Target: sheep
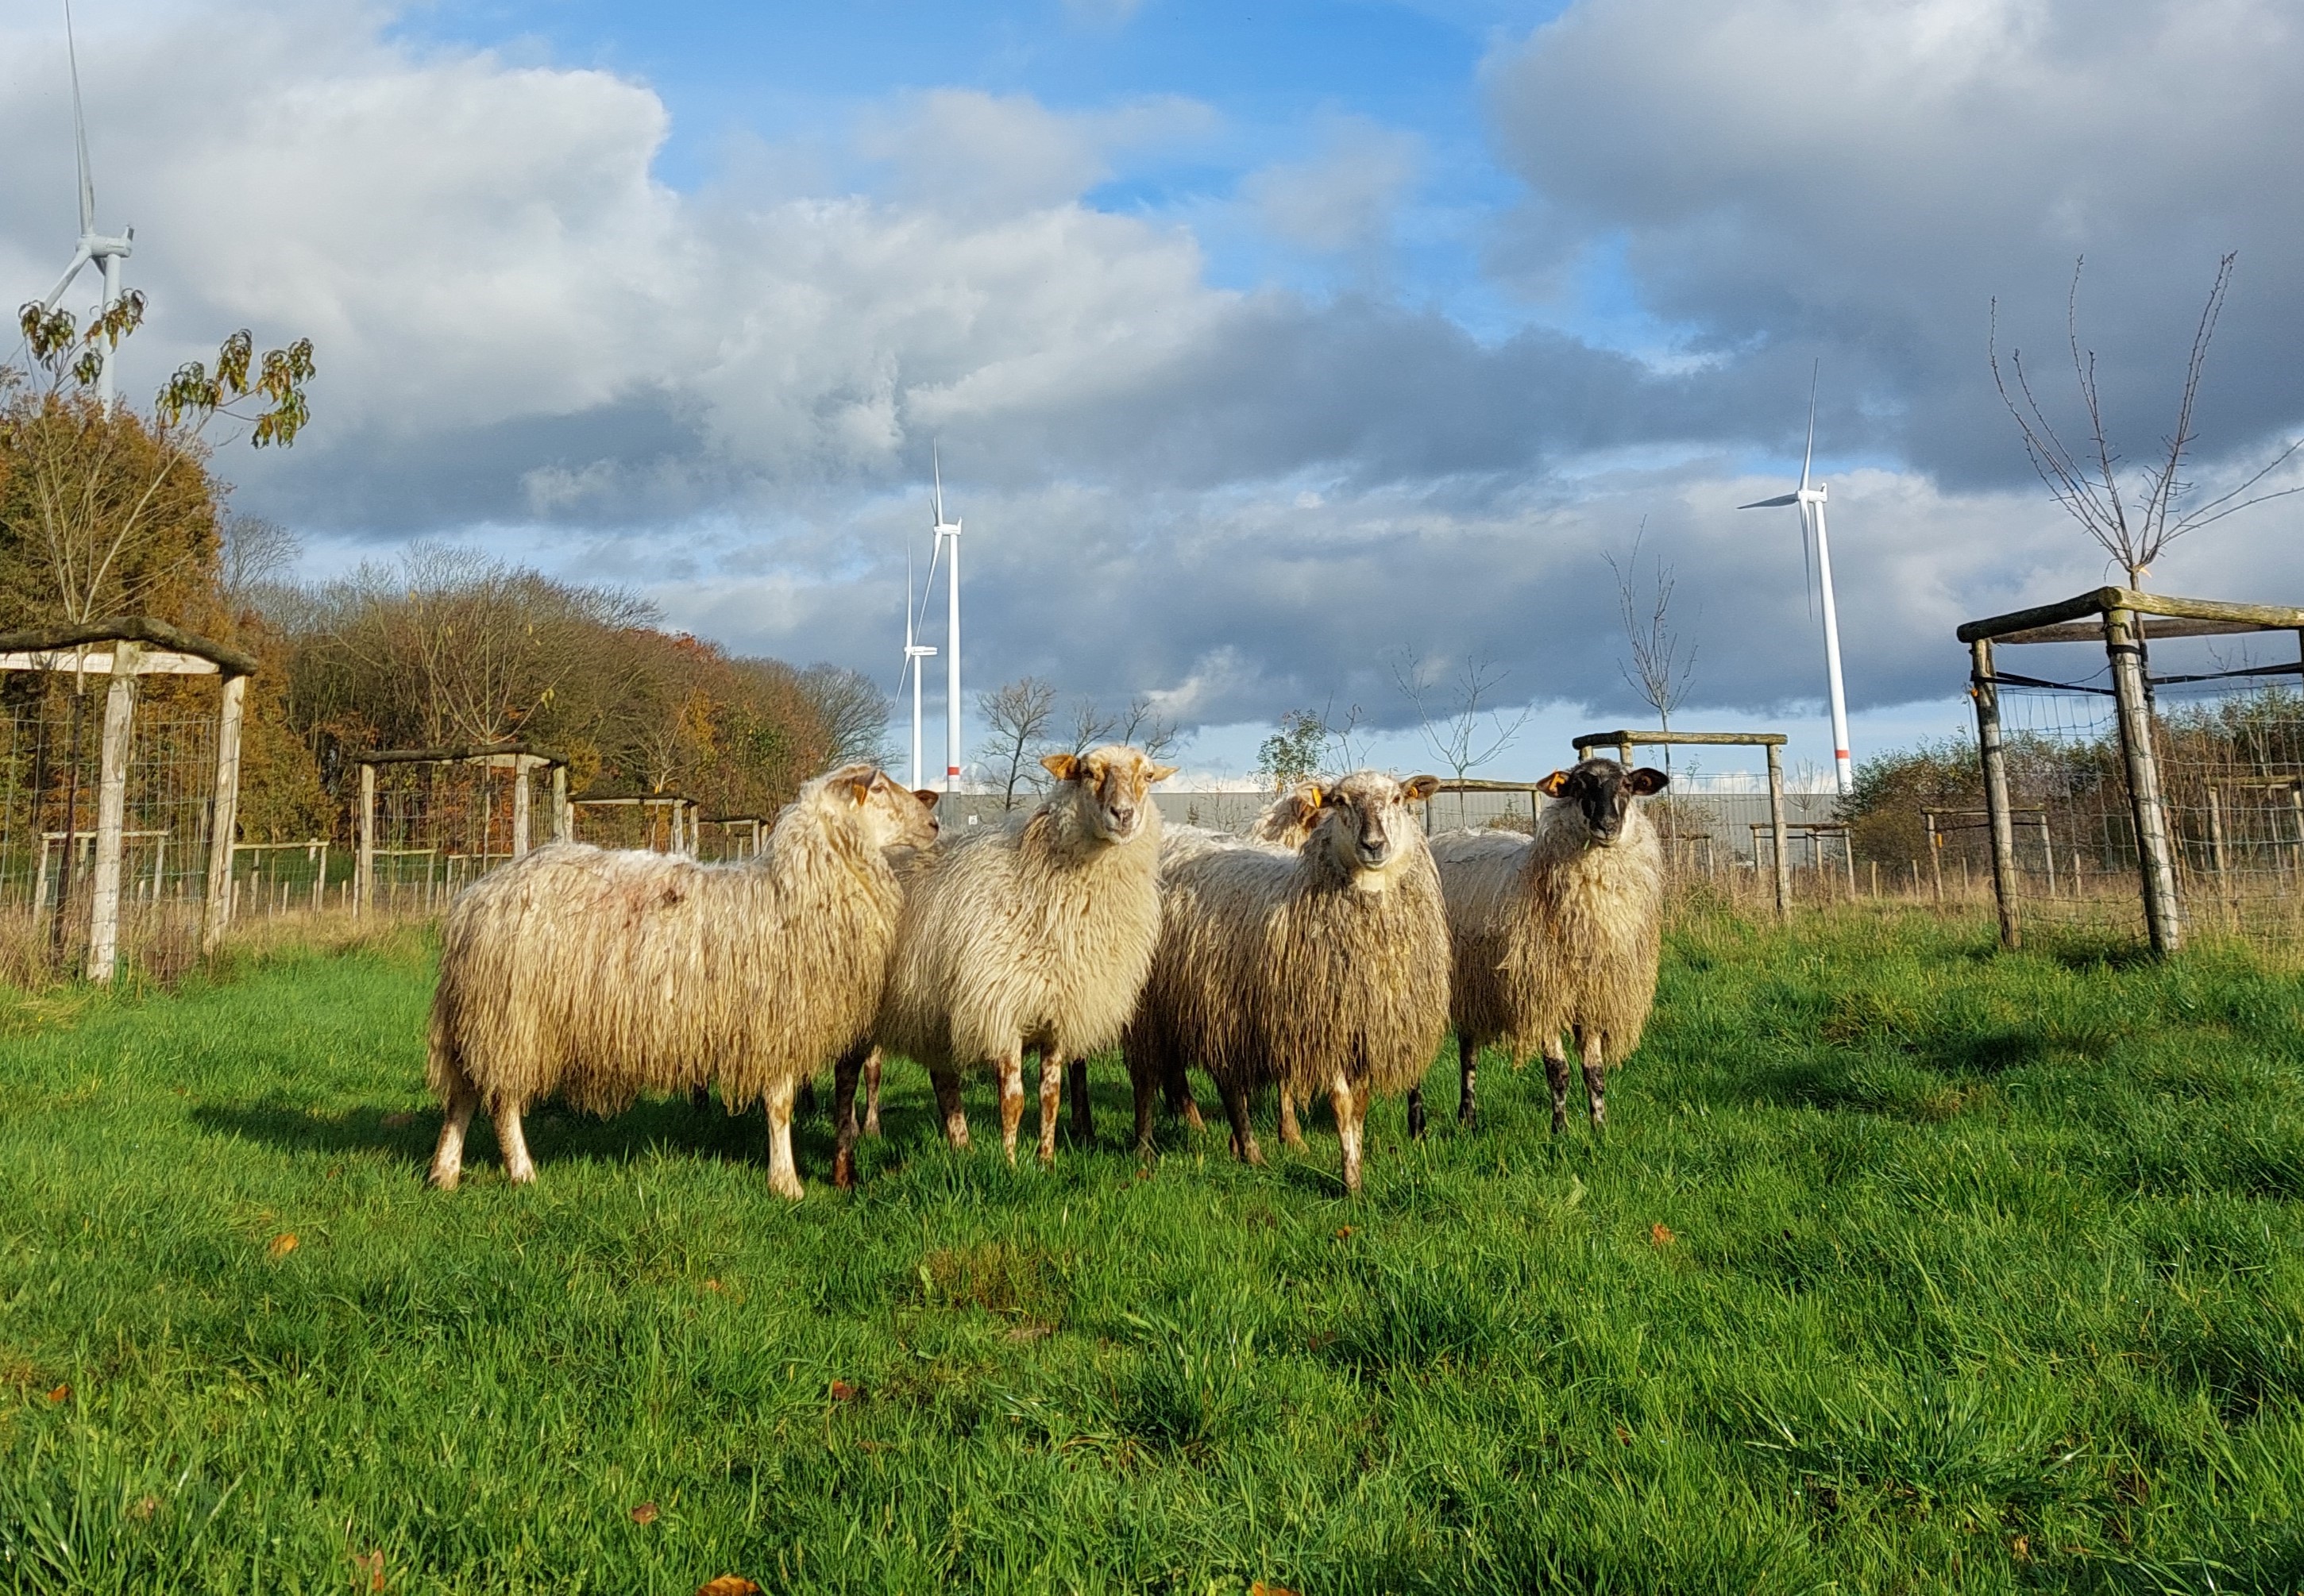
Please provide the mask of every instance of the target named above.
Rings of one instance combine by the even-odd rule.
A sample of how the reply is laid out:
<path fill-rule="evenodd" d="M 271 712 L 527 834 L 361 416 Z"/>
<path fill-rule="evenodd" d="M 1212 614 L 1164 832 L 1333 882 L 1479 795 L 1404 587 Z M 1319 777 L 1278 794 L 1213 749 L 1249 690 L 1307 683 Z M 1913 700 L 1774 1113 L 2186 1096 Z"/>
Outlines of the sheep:
<path fill-rule="evenodd" d="M 493 1117 L 507 1175 L 518 1184 L 536 1178 L 521 1123 L 527 1105 L 556 1091 L 580 1108 L 608 1115 L 643 1092 L 678 1091 L 716 1080 L 731 1109 L 767 1099 L 771 1188 L 790 1199 L 802 1196 L 789 1136 L 794 1090 L 827 1055 L 860 1054 L 879 1001 L 902 896 L 883 848 L 933 841 L 935 792 L 909 793 L 870 765 L 858 763 L 809 781 L 782 814 L 760 857 L 736 865 L 702 865 L 682 857 L 555 842 L 485 877 L 460 895 L 445 919 L 441 973 L 429 1021 L 428 1080 L 446 1110 L 429 1177 L 443 1190 L 459 1184 L 465 1130 L 482 1102 Z"/>
<path fill-rule="evenodd" d="M 1083 1128 L 1086 1057 L 1117 1042 L 1150 966 L 1162 914 L 1156 874 L 1161 853 L 1162 822 L 1148 789 L 1175 773 L 1131 747 L 1107 744 L 1083 756 L 1055 754 L 1042 760 L 1055 784 L 1025 823 L 950 848 L 907 888 L 874 1042 L 928 1067 L 948 1139 L 957 1148 L 970 1144 L 958 1081 L 961 1069 L 988 1062 L 998 1073 L 1004 1151 L 1013 1163 L 1023 1102 L 1022 1060 L 1028 1048 L 1040 1054 L 1038 1157 L 1051 1163 L 1065 1064 L 1072 1061 L 1076 1133 Z M 855 1067 L 843 1060 L 834 1084 L 840 1136 L 834 1178 L 852 1181 Z"/>
<path fill-rule="evenodd" d="M 1545 1059 L 1555 1134 L 1565 1129 L 1569 1076 L 1562 1034 L 1572 1030 L 1579 1044 L 1591 1126 L 1605 1125 L 1605 1073 L 1636 1049 L 1653 1001 L 1659 962 L 1663 863 L 1656 831 L 1634 800 L 1664 790 L 1669 778 L 1654 768 L 1628 769 L 1611 758 L 1591 758 L 1547 776 L 1537 788 L 1549 798 L 1529 836 L 1494 830 L 1450 832 L 1431 840 L 1443 884 L 1453 950 L 1453 1011 L 1461 1068 L 1460 1121 L 1477 1123 L 1475 1061 L 1480 1046 L 1496 1043 L 1516 1068 L 1535 1050 Z"/>
<path fill-rule="evenodd" d="M 1347 1191 L 1360 1190 L 1364 1112 L 1371 1096 L 1397 1092 L 1422 1077 L 1448 1023 L 1449 943 L 1439 881 L 1408 802 L 1429 796 L 1438 779 L 1421 775 L 1405 782 L 1363 770 L 1322 790 L 1310 833 L 1294 853 L 1257 847 L 1212 848 L 1173 861 L 1164 875 L 1164 936 L 1125 1047 L 1136 1100 L 1139 1146 L 1148 1146 L 1153 1098 L 1170 1072 L 1196 1062 L 1214 1077 L 1230 1119 L 1234 1155 L 1252 1164 L 1264 1161 L 1248 1119 L 1248 1093 L 1268 1079 L 1303 1094 L 1325 1090 L 1334 1107 Z"/>

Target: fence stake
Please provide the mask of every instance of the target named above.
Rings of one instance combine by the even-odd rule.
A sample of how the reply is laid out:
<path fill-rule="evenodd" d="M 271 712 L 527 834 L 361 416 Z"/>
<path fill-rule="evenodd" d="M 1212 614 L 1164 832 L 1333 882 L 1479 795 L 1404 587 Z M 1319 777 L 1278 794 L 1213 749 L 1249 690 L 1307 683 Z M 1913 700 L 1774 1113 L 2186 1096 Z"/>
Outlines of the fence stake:
<path fill-rule="evenodd" d="M 117 963 L 123 836 L 138 655 L 142 652 L 137 644 L 123 640 L 114 644 L 101 740 L 97 828 L 87 975 L 90 980 L 106 984 L 114 978 Z"/>
<path fill-rule="evenodd" d="M 516 860 L 529 852 L 530 838 L 531 804 L 529 756 L 516 754 L 513 757 L 512 857 Z"/>
<path fill-rule="evenodd" d="M 1944 899 L 1941 858 L 1943 839 L 1936 825 L 1933 814 L 1923 814 L 1929 850 L 1935 900 L 1941 907 Z"/>
<path fill-rule="evenodd" d="M 232 861 L 236 835 L 241 745 L 247 677 L 235 675 L 225 678 L 221 686 L 202 935 L 202 953 L 212 952 L 221 941 L 231 916 L 233 905 Z"/>
<path fill-rule="evenodd" d="M 2017 909 L 2018 880 L 2014 853 L 2013 832 L 1996 684 L 1994 679 L 1992 643 L 1986 638 L 1971 643 L 1972 691 L 1978 730 L 1984 788 L 1989 823 L 1994 885 L 2003 945 L 2012 949 L 2021 945 Z"/>
<path fill-rule="evenodd" d="M 1776 905 L 1780 918 L 1789 919 L 1791 902 L 1791 888 L 1787 832 L 1784 814 L 1781 746 L 1774 743 L 1765 746 L 1769 793 L 1771 826 L 1775 857 L 1775 884 Z"/>
<path fill-rule="evenodd" d="M 2053 899 L 2056 892 L 2056 864 L 2049 820 L 2045 811 L 2038 819 L 2042 840 L 2046 874 L 2048 896 Z"/>
<path fill-rule="evenodd" d="M 357 849 L 354 877 L 353 914 L 356 919 L 374 908 L 375 808 L 377 770 L 373 764 L 360 764 L 360 807 L 357 834 Z"/>
<path fill-rule="evenodd" d="M 2154 952 L 2166 955 L 2181 948 L 2183 938 L 2182 916 L 2152 738 L 2152 716 L 2144 670 L 2141 622 L 2134 612 L 2115 607 L 2105 612 L 2105 632 L 2113 676 L 2122 747 L 2139 849 L 2139 869 L 2148 935 Z"/>
<path fill-rule="evenodd" d="M 2216 785 L 2210 781 L 2206 788 L 2212 869 L 2216 878 L 2219 898 L 2227 897 L 2229 893 L 2226 851 L 2219 795 Z"/>
<path fill-rule="evenodd" d="M 555 764 L 552 769 L 551 790 L 553 812 L 552 822 L 555 840 L 564 841 L 572 840 L 571 826 L 572 816 L 568 802 L 567 773 L 564 764 Z"/>

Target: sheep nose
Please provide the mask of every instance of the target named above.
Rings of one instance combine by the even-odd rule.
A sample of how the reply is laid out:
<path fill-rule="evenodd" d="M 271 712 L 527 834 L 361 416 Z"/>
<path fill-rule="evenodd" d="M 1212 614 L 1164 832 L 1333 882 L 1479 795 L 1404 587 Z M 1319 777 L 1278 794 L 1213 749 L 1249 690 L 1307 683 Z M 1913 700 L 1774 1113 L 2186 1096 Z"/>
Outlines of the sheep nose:
<path fill-rule="evenodd" d="M 1115 829 L 1128 830 L 1134 822 L 1136 812 L 1132 806 L 1114 806 L 1108 811 Z"/>

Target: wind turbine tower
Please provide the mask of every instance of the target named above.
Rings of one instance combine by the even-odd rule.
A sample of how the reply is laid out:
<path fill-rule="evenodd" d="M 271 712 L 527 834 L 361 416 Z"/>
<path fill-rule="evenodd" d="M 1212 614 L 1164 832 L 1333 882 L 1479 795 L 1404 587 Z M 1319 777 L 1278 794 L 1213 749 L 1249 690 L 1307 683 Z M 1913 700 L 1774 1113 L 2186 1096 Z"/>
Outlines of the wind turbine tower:
<path fill-rule="evenodd" d="M 950 538 L 946 575 L 948 596 L 947 680 L 947 761 L 944 791 L 956 792 L 960 788 L 961 770 L 961 711 L 960 569 L 961 521 L 946 521 L 941 491 L 940 458 L 931 453 L 935 474 L 934 527 L 937 553 L 944 553 L 944 539 Z"/>
<path fill-rule="evenodd" d="M 1812 536 L 1815 547 L 1817 577 L 1820 593 L 1837 791 L 1844 798 L 1852 792 L 1852 773 L 1834 591 L 1825 519 L 1826 484 L 1810 481 L 1814 436 L 1816 387 L 1813 374 L 1807 442 L 1800 485 L 1795 492 L 1740 506 L 1743 509 L 1797 506 L 1801 519 L 1804 542 Z"/>
<path fill-rule="evenodd" d="M 80 236 L 72 260 L 41 308 L 44 315 L 53 311 L 81 269 L 91 263 L 97 265 L 103 282 L 103 308 L 107 309 L 121 298 L 120 262 L 132 253 L 133 227 L 115 237 L 96 232 L 94 194 L 69 4 L 66 0 L 67 44 L 72 80 L 78 165 Z M 99 401 L 107 417 L 114 409 L 113 340 L 106 336 L 97 341 Z"/>
<path fill-rule="evenodd" d="M 911 677 L 911 786 L 916 790 L 922 788 L 923 744 L 922 739 L 922 678 L 925 660 L 936 654 L 936 648 L 915 643 L 914 593 L 909 553 L 904 654 Z"/>

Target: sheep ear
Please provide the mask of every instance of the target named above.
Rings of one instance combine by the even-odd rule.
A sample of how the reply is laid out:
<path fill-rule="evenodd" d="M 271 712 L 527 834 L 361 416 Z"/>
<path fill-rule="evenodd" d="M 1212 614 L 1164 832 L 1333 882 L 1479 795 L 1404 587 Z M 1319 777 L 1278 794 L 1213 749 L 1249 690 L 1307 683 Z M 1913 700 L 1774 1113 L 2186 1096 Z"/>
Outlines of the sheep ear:
<path fill-rule="evenodd" d="M 1537 790 L 1547 797 L 1557 798 L 1567 785 L 1568 772 L 1556 770 L 1536 784 Z"/>
<path fill-rule="evenodd" d="M 1040 763 L 1058 781 L 1073 781 L 1080 773 L 1084 762 L 1075 756 L 1068 753 L 1056 753 L 1045 756 Z"/>
<path fill-rule="evenodd" d="M 1428 799 L 1438 789 L 1441 781 L 1435 774 L 1419 774 L 1402 785 L 1402 796 L 1405 798 L 1419 800 Z"/>
<path fill-rule="evenodd" d="M 863 774 L 846 778 L 844 782 L 851 790 L 854 802 L 860 805 L 868 800 L 876 782 L 881 774 L 877 771 L 868 771 Z"/>
<path fill-rule="evenodd" d="M 1305 782 L 1298 788 L 1294 795 L 1305 809 L 1309 812 L 1317 812 L 1326 803 L 1329 796 L 1317 782 Z"/>
<path fill-rule="evenodd" d="M 1166 781 L 1177 773 L 1179 767 L 1175 765 L 1165 765 L 1156 764 L 1147 767 L 1146 777 L 1148 783 L 1157 783 Z"/>
<path fill-rule="evenodd" d="M 924 806 L 931 808 L 936 806 L 943 794 L 936 790 L 914 790 L 913 795 Z"/>
<path fill-rule="evenodd" d="M 1667 786 L 1669 778 L 1665 773 L 1652 767 L 1643 767 L 1631 772 L 1628 782 L 1635 795 L 1647 796 L 1663 790 Z"/>

